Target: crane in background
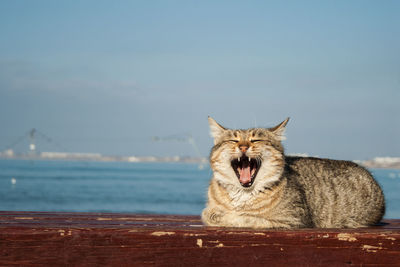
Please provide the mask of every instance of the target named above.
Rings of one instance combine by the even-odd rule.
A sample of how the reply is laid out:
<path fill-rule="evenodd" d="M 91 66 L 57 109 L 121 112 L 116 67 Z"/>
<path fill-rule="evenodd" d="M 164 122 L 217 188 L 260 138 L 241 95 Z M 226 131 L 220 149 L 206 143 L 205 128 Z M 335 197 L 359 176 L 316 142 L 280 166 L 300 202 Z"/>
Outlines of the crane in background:
<path fill-rule="evenodd" d="M 66 151 L 66 149 L 61 145 L 53 141 L 53 139 L 49 137 L 45 134 L 35 128 L 33 128 L 27 132 L 23 135 L 19 137 L 16 141 L 11 144 L 7 146 L 5 150 L 10 150 L 14 148 L 18 145 L 25 143 L 25 145 L 28 138 L 29 142 L 29 150 L 28 150 L 31 155 L 33 155 L 37 154 L 37 142 L 38 138 L 41 140 L 43 140 L 48 143 L 51 144 L 59 149 L 63 150 L 61 151 Z"/>
<path fill-rule="evenodd" d="M 0 157 L 13 158 L 17 157 L 22 158 L 39 159 L 37 158 L 50 159 L 61 159 L 84 160 L 119 161 L 119 160 L 126 161 L 124 160 L 131 161 L 132 157 L 116 156 L 104 156 L 99 153 L 71 153 L 61 145 L 45 134 L 35 128 L 32 128 L 14 142 L 7 146 L 4 150 L 0 148 Z M 176 135 L 172 135 L 163 137 L 154 136 L 150 139 L 154 142 L 175 142 L 188 143 L 194 150 L 196 158 L 189 158 L 189 161 L 195 162 L 199 162 L 198 168 L 203 170 L 207 162 L 207 158 L 203 157 L 199 149 L 195 140 L 191 134 L 180 134 Z M 45 152 L 41 151 L 46 147 L 45 144 L 50 144 L 54 147 L 58 147 L 58 152 Z M 15 153 L 15 147 L 23 148 L 23 153 Z M 137 160 L 145 161 L 148 159 L 137 157 L 133 157 Z M 162 158 L 158 159 L 162 161 Z"/>

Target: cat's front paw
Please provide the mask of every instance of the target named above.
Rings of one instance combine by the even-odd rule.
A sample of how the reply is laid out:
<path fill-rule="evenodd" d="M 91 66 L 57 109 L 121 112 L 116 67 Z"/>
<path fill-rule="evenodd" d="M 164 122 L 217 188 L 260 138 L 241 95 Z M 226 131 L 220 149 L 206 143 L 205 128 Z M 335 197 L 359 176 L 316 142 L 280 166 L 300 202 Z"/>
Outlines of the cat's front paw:
<path fill-rule="evenodd" d="M 218 208 L 206 208 L 205 210 L 204 208 L 202 215 L 202 219 L 205 224 L 215 226 L 220 224 L 225 213 L 224 211 Z"/>

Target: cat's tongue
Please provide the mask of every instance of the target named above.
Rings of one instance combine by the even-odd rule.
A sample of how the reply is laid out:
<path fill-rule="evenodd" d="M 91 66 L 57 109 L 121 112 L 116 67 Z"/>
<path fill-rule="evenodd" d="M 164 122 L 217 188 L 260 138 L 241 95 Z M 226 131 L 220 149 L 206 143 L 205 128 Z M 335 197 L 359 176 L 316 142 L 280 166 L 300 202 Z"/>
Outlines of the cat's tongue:
<path fill-rule="evenodd" d="M 240 177 L 239 181 L 240 179 L 241 184 L 246 184 L 251 182 L 251 173 L 250 166 L 248 166 L 246 167 L 241 168 L 239 172 L 240 176 Z"/>

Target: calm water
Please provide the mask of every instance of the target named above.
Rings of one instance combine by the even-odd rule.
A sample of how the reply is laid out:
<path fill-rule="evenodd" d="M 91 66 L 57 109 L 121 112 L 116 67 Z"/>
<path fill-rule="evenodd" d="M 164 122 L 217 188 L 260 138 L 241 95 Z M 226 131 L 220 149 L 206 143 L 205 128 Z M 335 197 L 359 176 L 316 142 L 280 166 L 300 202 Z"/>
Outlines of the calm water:
<path fill-rule="evenodd" d="M 207 188 L 211 173 L 210 169 L 199 170 L 198 165 L 192 164 L 164 163 L 132 163 L 114 162 L 110 163 L 92 162 L 33 161 L 17 160 L 0 160 L 0 210 L 37 211 L 66 211 L 89 212 L 155 213 L 162 214 L 199 214 L 205 205 Z M 373 169 L 372 171 L 378 181 L 382 186 L 386 196 L 387 208 L 386 218 L 400 218 L 400 170 L 385 170 Z"/>

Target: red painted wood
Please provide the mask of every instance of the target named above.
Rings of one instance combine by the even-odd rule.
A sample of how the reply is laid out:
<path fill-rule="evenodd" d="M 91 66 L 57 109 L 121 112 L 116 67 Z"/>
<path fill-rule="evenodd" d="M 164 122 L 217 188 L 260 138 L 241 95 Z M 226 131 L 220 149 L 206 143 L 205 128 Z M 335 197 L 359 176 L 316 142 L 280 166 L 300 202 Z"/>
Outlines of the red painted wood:
<path fill-rule="evenodd" d="M 202 226 L 199 216 L 151 215 L 137 215 L 94 213 L 57 213 L 35 212 L 0 212 L 0 266 L 20 265 L 25 266 L 133 266 L 143 265 L 172 266 L 219 266 L 223 265 L 236 266 L 280 266 L 284 265 L 301 266 L 339 266 L 350 265 L 400 266 L 400 220 L 388 220 L 386 225 L 359 229 L 320 229 L 282 230 L 261 230 L 208 227 Z"/>

